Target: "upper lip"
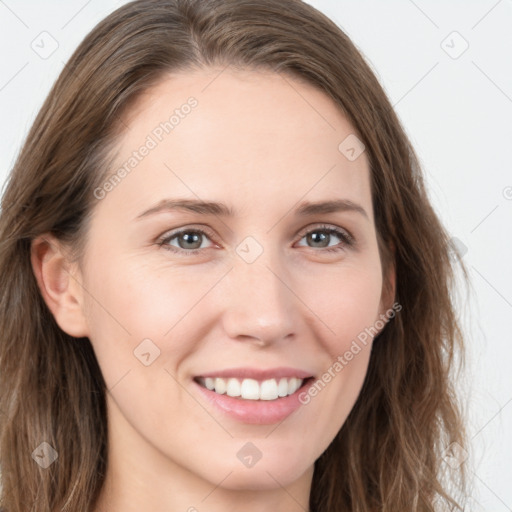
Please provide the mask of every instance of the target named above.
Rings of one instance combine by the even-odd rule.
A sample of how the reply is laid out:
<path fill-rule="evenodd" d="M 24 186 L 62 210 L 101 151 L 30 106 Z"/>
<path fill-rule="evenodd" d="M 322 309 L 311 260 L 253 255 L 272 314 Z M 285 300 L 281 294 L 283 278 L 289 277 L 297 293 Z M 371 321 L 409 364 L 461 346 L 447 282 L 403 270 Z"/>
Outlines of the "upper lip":
<path fill-rule="evenodd" d="M 212 371 L 198 375 L 197 377 L 210 378 L 220 377 L 221 378 L 237 378 L 241 379 L 248 378 L 261 381 L 273 378 L 287 378 L 296 377 L 302 379 L 312 377 L 311 373 L 307 371 L 295 368 L 287 367 L 281 367 L 262 369 L 247 367 L 238 367 Z"/>

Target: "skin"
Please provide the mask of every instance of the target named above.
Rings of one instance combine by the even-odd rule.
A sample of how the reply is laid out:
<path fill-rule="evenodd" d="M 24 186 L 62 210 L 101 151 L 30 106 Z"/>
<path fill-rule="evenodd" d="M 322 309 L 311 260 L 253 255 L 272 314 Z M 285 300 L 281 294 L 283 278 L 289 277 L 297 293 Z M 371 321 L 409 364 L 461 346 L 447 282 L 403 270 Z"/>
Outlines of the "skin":
<path fill-rule="evenodd" d="M 382 270 L 373 217 L 368 161 L 365 152 L 351 162 L 337 148 L 355 130 L 325 93 L 294 79 L 267 72 L 229 69 L 200 70 L 170 76 L 142 96 L 123 121 L 129 126 L 120 143 L 115 165 L 121 166 L 168 114 L 194 96 L 199 103 L 94 209 L 82 268 L 68 262 L 66 249 L 48 234 L 32 243 L 32 263 L 42 294 L 61 328 L 70 334 L 90 338 L 108 388 L 109 462 L 106 485 L 95 511 L 247 511 L 278 510 L 287 512 L 307 510 L 314 464 L 344 423 L 356 400 L 368 368 L 371 341 L 313 398 L 278 425 L 251 425 L 232 419 L 205 402 L 192 378 L 205 372 L 243 366 L 262 368 L 289 366 L 306 370 L 318 378 L 345 352 L 361 331 L 374 324 L 393 302 L 384 295 Z M 167 211 L 133 220 L 162 199 L 179 197 L 224 202 L 236 212 L 232 218 L 181 211 Z M 345 198 L 363 207 L 368 217 L 352 210 L 300 217 L 294 213 L 301 201 L 319 201 Z M 200 237 L 201 249 L 176 237 L 168 244 L 183 251 L 182 257 L 157 244 L 158 239 L 178 228 L 206 228 L 214 235 Z M 349 247 L 335 234 L 324 244 L 341 249 L 334 253 L 308 239 L 305 232 L 325 233 L 320 224 L 347 230 L 357 242 Z M 136 346 L 149 337 L 161 353 L 148 367 L 133 356 Z M 254 262 L 248 264 L 235 249 L 250 235 L 264 250 Z M 244 467 L 236 453 L 250 440 L 263 455 L 252 468 Z"/>

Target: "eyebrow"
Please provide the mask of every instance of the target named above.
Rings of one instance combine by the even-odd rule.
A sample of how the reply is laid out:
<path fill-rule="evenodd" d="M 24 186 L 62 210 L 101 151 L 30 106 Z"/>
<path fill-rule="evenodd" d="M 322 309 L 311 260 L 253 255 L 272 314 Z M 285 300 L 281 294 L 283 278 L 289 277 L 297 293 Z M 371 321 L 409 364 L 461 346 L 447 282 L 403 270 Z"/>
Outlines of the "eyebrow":
<path fill-rule="evenodd" d="M 226 217 L 234 217 L 234 210 L 223 203 L 190 199 L 164 199 L 154 206 L 138 215 L 135 219 L 136 220 L 162 212 L 166 212 L 176 210 L 187 211 L 203 215 L 212 215 Z M 323 214 L 348 211 L 358 213 L 368 219 L 370 218 L 364 208 L 358 204 L 346 199 L 337 199 L 328 201 L 312 202 L 302 202 L 296 210 L 295 215 L 299 217 L 311 216 L 317 214 Z"/>

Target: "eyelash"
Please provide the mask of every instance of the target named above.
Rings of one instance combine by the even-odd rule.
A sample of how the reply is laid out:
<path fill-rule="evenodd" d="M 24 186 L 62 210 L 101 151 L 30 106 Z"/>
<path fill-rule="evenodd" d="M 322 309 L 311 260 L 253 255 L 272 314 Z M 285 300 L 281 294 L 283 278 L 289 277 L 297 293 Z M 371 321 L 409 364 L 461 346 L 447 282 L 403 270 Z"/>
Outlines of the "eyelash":
<path fill-rule="evenodd" d="M 188 227 L 165 235 L 157 240 L 157 245 L 180 256 L 200 255 L 207 248 L 187 250 L 168 245 L 171 240 L 185 233 L 191 233 L 203 235 L 211 239 L 214 238 L 208 230 Z M 334 234 L 341 239 L 341 243 L 334 247 L 318 248 L 311 247 L 311 249 L 316 249 L 324 252 L 335 253 L 340 251 L 347 247 L 351 247 L 356 244 L 353 236 L 345 230 L 331 226 L 325 225 L 319 225 L 305 232 L 301 233 L 300 240 L 309 234 L 317 232 L 327 232 L 329 235 Z"/>

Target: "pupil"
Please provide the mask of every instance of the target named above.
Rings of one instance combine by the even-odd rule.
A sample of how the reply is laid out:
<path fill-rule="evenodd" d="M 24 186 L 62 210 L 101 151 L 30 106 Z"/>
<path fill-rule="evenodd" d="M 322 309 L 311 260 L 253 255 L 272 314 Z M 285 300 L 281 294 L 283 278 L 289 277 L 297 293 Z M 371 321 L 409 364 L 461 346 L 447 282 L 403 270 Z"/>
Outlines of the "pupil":
<path fill-rule="evenodd" d="M 322 244 L 319 246 L 323 247 L 326 247 L 326 245 L 322 243 L 324 242 L 328 239 L 329 235 L 325 233 L 319 232 L 314 232 L 309 235 L 310 242 L 311 240 L 314 244 L 318 243 Z"/>
<path fill-rule="evenodd" d="M 186 244 L 197 243 L 200 237 L 200 234 L 196 233 L 186 233 L 182 235 L 182 237 Z M 187 248 L 192 248 L 190 247 L 184 247 Z M 199 241 L 199 246 L 201 245 Z M 192 247 L 195 248 L 199 248 L 197 247 Z"/>

